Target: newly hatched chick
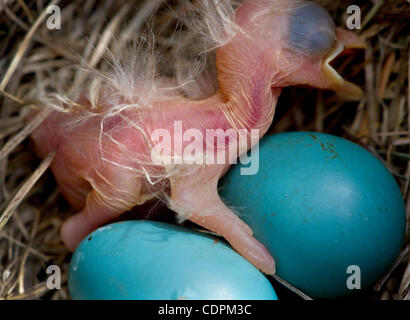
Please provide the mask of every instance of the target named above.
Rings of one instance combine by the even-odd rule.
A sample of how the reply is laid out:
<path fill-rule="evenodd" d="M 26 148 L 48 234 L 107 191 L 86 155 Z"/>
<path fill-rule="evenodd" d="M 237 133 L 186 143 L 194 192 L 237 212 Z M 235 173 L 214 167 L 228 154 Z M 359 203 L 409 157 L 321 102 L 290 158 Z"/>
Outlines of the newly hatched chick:
<path fill-rule="evenodd" d="M 223 236 L 240 254 L 265 273 L 272 274 L 276 271 L 274 261 L 268 251 L 253 236 L 252 230 L 231 210 L 221 200 L 217 191 L 218 180 L 237 157 L 252 147 L 267 131 L 272 122 L 277 101 L 283 87 L 300 84 L 332 89 L 349 96 L 360 96 L 361 90 L 338 75 L 328 63 L 348 46 L 361 46 L 359 39 L 349 32 L 337 29 L 327 12 L 316 4 L 306 1 L 284 0 L 253 0 L 244 2 L 235 12 L 228 1 L 217 0 L 214 5 L 217 13 L 233 11 L 233 16 L 225 15 L 218 31 L 209 33 L 220 41 L 216 51 L 216 64 L 218 75 L 218 91 L 214 95 L 198 100 L 189 99 L 178 89 L 177 80 L 165 78 L 144 79 L 136 75 L 126 95 L 112 81 L 96 82 L 83 92 L 74 105 L 64 107 L 64 112 L 54 111 L 32 135 L 39 156 L 44 156 L 53 150 L 57 152 L 51 168 L 64 196 L 79 212 L 66 221 L 62 229 L 62 239 L 72 251 L 88 233 L 134 207 L 156 196 L 166 195 L 168 206 L 178 214 L 181 219 L 187 219 Z M 192 146 L 192 140 L 204 147 L 203 154 L 223 155 L 224 162 L 195 161 L 185 152 L 187 147 Z M 134 78 L 125 68 L 119 75 Z M 212 142 L 207 135 L 207 130 L 215 130 Z M 251 130 L 258 133 L 257 140 L 251 138 Z M 209 7 L 209 0 L 204 0 L 203 7 Z M 246 131 L 245 138 L 236 133 Z M 223 141 L 222 147 L 215 141 Z M 191 138 L 183 140 L 185 134 Z M 165 133 L 169 133 L 169 142 Z M 160 140 L 162 148 L 158 148 Z"/>

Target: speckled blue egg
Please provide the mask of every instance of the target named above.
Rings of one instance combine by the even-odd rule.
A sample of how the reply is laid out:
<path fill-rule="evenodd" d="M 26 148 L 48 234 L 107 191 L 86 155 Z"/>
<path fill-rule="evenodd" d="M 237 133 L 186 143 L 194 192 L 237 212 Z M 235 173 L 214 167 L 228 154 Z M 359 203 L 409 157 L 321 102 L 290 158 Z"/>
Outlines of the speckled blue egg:
<path fill-rule="evenodd" d="M 227 204 L 236 208 L 242 218 L 253 229 L 256 238 L 266 246 L 276 260 L 277 274 L 284 279 L 312 297 L 331 298 L 354 292 L 359 288 L 365 288 L 380 278 L 390 267 L 400 251 L 404 238 L 406 221 L 404 204 L 400 190 L 394 178 L 380 161 L 365 149 L 347 140 L 327 134 L 304 132 L 292 132 L 265 136 L 259 147 L 259 169 L 256 175 L 241 175 L 241 165 L 233 166 L 221 183 L 221 195 Z"/>
<path fill-rule="evenodd" d="M 133 299 L 144 300 L 157 299 L 161 300 L 166 299 L 174 300 L 181 299 L 254 299 L 277 300 L 275 292 L 267 278 L 226 244 L 208 235 L 175 225 L 150 221 L 128 221 L 113 224 L 100 228 L 85 238 L 76 250 L 71 260 L 68 281 L 68 287 L 72 299 Z"/>

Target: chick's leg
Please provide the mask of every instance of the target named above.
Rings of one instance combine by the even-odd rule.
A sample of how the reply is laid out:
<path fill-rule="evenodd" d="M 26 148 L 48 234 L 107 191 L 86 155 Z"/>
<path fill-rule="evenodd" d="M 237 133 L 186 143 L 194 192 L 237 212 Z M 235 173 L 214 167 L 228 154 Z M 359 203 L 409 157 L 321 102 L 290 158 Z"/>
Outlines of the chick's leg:
<path fill-rule="evenodd" d="M 212 168 L 206 168 L 198 175 L 195 174 L 182 176 L 171 181 L 171 194 L 170 207 L 181 216 L 199 225 L 223 236 L 232 246 L 236 250 L 246 259 L 266 274 L 275 274 L 275 264 L 273 259 L 269 253 L 263 245 L 253 237 L 253 233 L 249 226 L 245 223 L 223 203 L 218 194 L 217 189 L 217 185 L 222 168 L 217 172 Z"/>
<path fill-rule="evenodd" d="M 93 190 L 88 194 L 86 204 L 83 210 L 69 218 L 63 225 L 61 232 L 61 235 L 64 243 L 69 250 L 74 251 L 83 238 L 85 237 L 94 230 L 113 219 L 122 213 L 122 212 L 115 211 L 104 205 L 100 204 L 98 197 L 97 191 Z"/>
<path fill-rule="evenodd" d="M 104 177 L 95 170 L 92 180 L 92 189 L 87 196 L 84 208 L 78 213 L 71 217 L 64 223 L 61 231 L 61 235 L 64 243 L 70 250 L 74 251 L 80 242 L 92 231 L 116 218 L 126 211 L 131 209 L 138 203 L 140 195 L 141 180 L 128 172 L 122 172 L 121 170 L 112 168 L 105 170 Z"/>

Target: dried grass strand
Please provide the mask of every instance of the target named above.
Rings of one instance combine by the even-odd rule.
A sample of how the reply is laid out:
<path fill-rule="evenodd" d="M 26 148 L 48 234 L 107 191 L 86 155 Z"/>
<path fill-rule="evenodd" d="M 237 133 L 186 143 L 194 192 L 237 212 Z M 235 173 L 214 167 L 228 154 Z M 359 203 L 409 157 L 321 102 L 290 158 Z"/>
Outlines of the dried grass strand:
<path fill-rule="evenodd" d="M 7 141 L 7 142 L 0 151 L 0 160 L 4 159 L 7 156 L 24 140 L 35 130 L 52 111 L 51 109 L 45 108 L 40 111 L 20 132 Z"/>
<path fill-rule="evenodd" d="M 20 44 L 16 53 L 5 74 L 0 84 L 0 89 L 4 91 L 11 77 L 15 71 L 27 49 L 32 38 L 34 34 L 47 15 L 47 11 L 45 8 L 43 11 L 33 24 L 23 40 Z M 48 6 L 55 5 L 60 1 L 58 0 L 52 0 Z"/>
<path fill-rule="evenodd" d="M 39 166 L 25 182 L 21 186 L 17 191 L 15 195 L 10 200 L 0 217 L 0 233 L 8 221 L 15 211 L 19 204 L 23 201 L 24 197 L 28 194 L 31 189 L 38 180 L 44 173 L 47 170 L 55 156 L 55 152 L 51 152 L 48 156 L 44 158 L 44 159 Z"/>

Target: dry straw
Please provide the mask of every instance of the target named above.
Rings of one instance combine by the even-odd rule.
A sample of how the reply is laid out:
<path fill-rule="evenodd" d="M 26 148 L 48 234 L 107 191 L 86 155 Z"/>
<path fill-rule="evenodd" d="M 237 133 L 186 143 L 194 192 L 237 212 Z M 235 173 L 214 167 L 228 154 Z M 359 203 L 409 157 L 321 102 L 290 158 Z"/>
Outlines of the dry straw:
<path fill-rule="evenodd" d="M 79 64 L 102 70 L 107 66 L 107 47 L 113 56 L 119 54 L 139 33 L 154 34 L 162 50 L 164 60 L 170 59 L 176 43 L 185 43 L 174 30 L 184 28 L 177 20 L 189 8 L 195 7 L 195 0 L 187 7 L 187 2 L 154 0 L 138 1 L 96 1 L 60 1 L 62 30 L 50 30 L 46 28 L 47 6 L 59 2 L 42 0 L 0 0 L 0 299 L 68 299 L 66 280 L 70 255 L 61 242 L 59 230 L 64 219 L 73 212 L 62 197 L 52 176 L 47 170 L 53 158 L 53 152 L 41 162 L 35 155 L 28 137 L 49 113 L 49 109 L 34 98 L 52 89 L 62 92 L 76 92 L 86 81 L 86 69 L 72 67 Z M 365 53 L 357 52 L 347 61 L 336 61 L 338 70 L 349 79 L 365 88 L 366 94 L 362 101 L 350 102 L 343 101 L 333 93 L 301 88 L 286 89 L 281 98 L 271 132 L 291 130 L 309 130 L 322 131 L 345 137 L 363 145 L 386 164 L 399 183 L 405 200 L 409 218 L 410 206 L 410 84 L 408 80 L 410 76 L 410 4 L 404 0 L 355 1 L 362 8 L 363 24 L 359 34 L 367 40 L 368 48 Z M 366 299 L 410 299 L 410 286 L 409 237 L 406 246 L 390 271 L 371 289 L 364 293 Z M 327 8 L 339 25 L 345 24 L 347 6 L 354 1 L 331 0 L 316 0 Z M 53 264 L 60 266 L 62 271 L 62 290 L 48 290 L 46 267 Z M 195 47 L 184 63 L 189 68 L 189 57 L 195 57 Z M 40 110 L 35 117 L 28 116 L 34 108 Z M 210 58 L 194 73 L 202 72 Z M 197 48 L 196 53 L 200 54 L 204 48 Z M 307 299 L 303 294 L 292 288 L 292 290 Z M 187 93 L 195 89 L 187 87 Z M 212 70 L 205 69 L 212 75 Z"/>

